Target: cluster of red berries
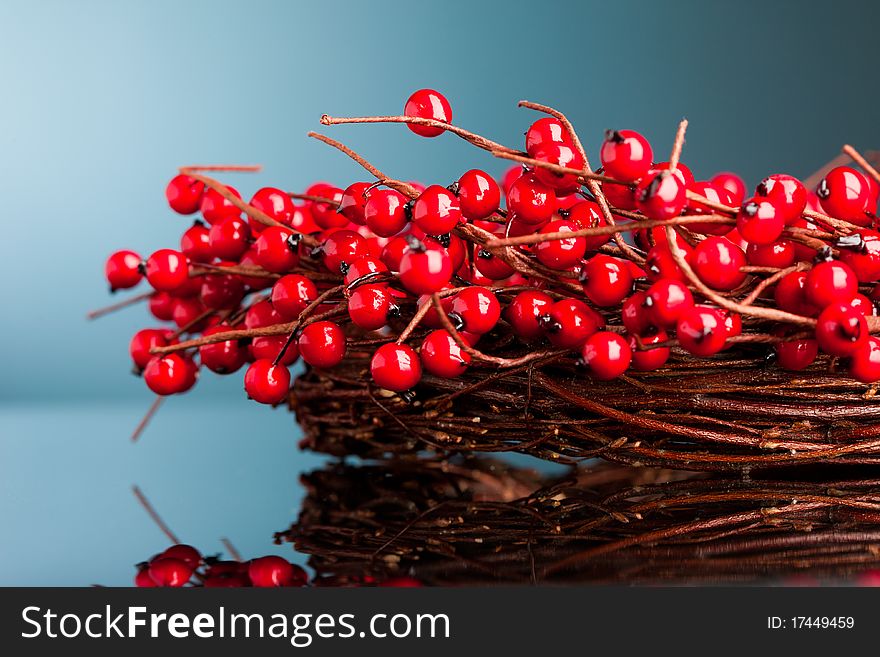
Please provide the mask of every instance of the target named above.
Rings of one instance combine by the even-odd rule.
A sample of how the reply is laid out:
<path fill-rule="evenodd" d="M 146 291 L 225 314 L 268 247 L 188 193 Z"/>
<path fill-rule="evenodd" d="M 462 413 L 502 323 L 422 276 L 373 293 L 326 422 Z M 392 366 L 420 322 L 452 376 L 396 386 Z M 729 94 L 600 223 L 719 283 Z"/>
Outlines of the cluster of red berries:
<path fill-rule="evenodd" d="M 112 290 L 135 287 L 144 277 L 153 289 L 148 308 L 160 320 L 176 324 L 176 329 L 146 328 L 132 338 L 130 355 L 149 388 L 160 395 L 181 393 L 195 385 L 201 366 L 222 375 L 246 366 L 244 389 L 253 400 L 274 405 L 286 399 L 292 382 L 288 368 L 300 358 L 314 368 L 332 368 L 345 358 L 350 325 L 379 339 L 370 367 L 373 383 L 389 391 L 408 392 L 426 375 L 447 378 L 461 376 L 500 323 L 524 343 L 574 351 L 596 379 L 609 380 L 629 370 L 658 370 L 676 346 L 697 357 L 712 357 L 743 331 L 741 314 L 718 302 L 753 289 L 757 275 L 793 270 L 756 294 L 755 307 L 775 309 L 803 320 L 771 326 L 779 364 L 790 371 L 808 368 L 820 351 L 848 363 L 849 373 L 862 382 L 880 381 L 880 340 L 870 335 L 880 279 L 880 232 L 875 229 L 878 191 L 874 178 L 846 165 L 831 169 L 812 192 L 791 175 L 770 175 L 747 198 L 744 181 L 731 172 L 698 182 L 684 163 L 655 161 L 653 147 L 635 130 L 607 131 L 601 147 L 601 185 L 587 193 L 582 177 L 571 172 L 589 170 L 575 138 L 559 118 L 540 118 L 529 127 L 524 144 L 530 165 L 511 169 L 498 181 L 478 168 L 467 171 L 449 186 L 355 182 L 344 188 L 317 182 L 299 196 L 268 186 L 258 190 L 246 205 L 233 187 L 219 186 L 188 170 L 173 178 L 165 191 L 170 208 L 180 214 L 202 214 L 182 235 L 179 249 L 160 249 L 145 259 L 131 251 L 116 251 L 105 264 Z M 411 131 L 426 137 L 442 135 L 453 114 L 447 100 L 435 90 L 419 90 L 405 103 Z M 672 223 L 684 215 L 692 218 L 670 244 L 667 223 L 632 231 L 625 226 L 635 219 Z M 519 245 L 489 246 L 475 234 L 502 240 L 535 235 L 541 239 Z M 421 309 L 418 330 L 401 337 L 391 329 Z M 719 209 L 739 208 L 733 221 L 701 219 Z M 612 245 L 613 231 L 604 230 L 612 221 L 630 237 Z M 181 342 L 181 333 L 203 336 L 196 346 Z M 211 336 L 240 330 L 245 336 L 213 341 Z M 343 307 L 337 307 L 331 288 L 340 285 Z M 275 223 L 254 220 L 254 208 Z"/>

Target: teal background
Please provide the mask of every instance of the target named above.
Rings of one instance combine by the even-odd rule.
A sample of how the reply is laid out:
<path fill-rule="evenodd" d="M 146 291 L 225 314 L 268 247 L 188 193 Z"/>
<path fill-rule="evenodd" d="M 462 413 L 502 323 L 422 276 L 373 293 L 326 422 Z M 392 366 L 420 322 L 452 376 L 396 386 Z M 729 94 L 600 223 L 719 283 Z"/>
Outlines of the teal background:
<path fill-rule="evenodd" d="M 270 535 L 294 519 L 299 499 L 297 474 L 321 460 L 298 452 L 293 417 L 249 403 L 242 395 L 240 377 L 206 378 L 190 395 L 170 400 L 136 447 L 126 438 L 150 403 L 150 395 L 128 371 L 127 344 L 130 333 L 150 321 L 141 307 L 88 324 L 85 311 L 109 302 L 101 272 L 105 255 L 122 246 L 146 253 L 175 241 L 188 220 L 171 213 L 164 203 L 163 187 L 178 165 L 194 163 L 262 163 L 263 174 L 226 176 L 246 196 L 266 183 L 296 190 L 325 177 L 343 184 L 364 177 L 355 164 L 304 134 L 314 128 L 347 142 L 394 176 L 446 184 L 474 165 L 499 174 L 506 166 L 449 135 L 423 140 L 398 125 L 320 127 L 320 115 L 398 114 L 408 93 L 423 86 L 441 89 L 452 102 L 455 123 L 515 146 L 534 114 L 515 107 L 520 98 L 544 102 L 568 112 L 593 157 L 606 127 L 632 127 L 648 135 L 659 154 L 668 151 L 678 119 L 691 119 L 684 159 L 701 179 L 725 168 L 740 172 L 751 185 L 774 171 L 806 176 L 836 154 L 845 141 L 863 148 L 878 148 L 876 56 L 877 3 L 869 2 L 519 2 L 228 2 L 1 1 L 0 6 L 0 189 L 3 193 L 0 270 L 3 320 L 0 325 L 0 584 L 128 584 L 134 563 L 165 547 L 165 540 L 134 501 L 129 485 L 139 483 L 181 537 L 209 551 L 220 549 L 219 537 L 228 536 L 249 556 L 276 550 Z"/>

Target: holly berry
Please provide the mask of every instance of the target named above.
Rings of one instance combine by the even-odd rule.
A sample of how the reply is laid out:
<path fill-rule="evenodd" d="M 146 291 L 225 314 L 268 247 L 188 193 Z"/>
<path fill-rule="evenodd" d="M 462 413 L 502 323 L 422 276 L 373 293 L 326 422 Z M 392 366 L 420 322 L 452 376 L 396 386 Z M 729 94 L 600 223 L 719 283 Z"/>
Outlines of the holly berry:
<path fill-rule="evenodd" d="M 403 392 L 415 386 L 421 378 L 421 363 L 417 354 L 412 348 L 404 344 L 388 343 L 378 348 L 372 357 L 370 369 L 373 380 L 379 387 L 397 392 Z"/>
<path fill-rule="evenodd" d="M 468 219 L 473 221 L 485 219 L 490 216 L 499 208 L 501 191 L 496 181 L 484 171 L 477 169 L 472 169 L 462 174 L 454 187 L 456 195 L 457 194 L 462 214 Z"/>
<path fill-rule="evenodd" d="M 146 278 L 152 287 L 158 291 L 173 291 L 186 283 L 189 277 L 188 264 L 187 260 L 183 253 L 170 249 L 160 249 L 155 252 L 146 260 L 145 267 Z"/>
<path fill-rule="evenodd" d="M 495 281 L 506 279 L 513 275 L 515 271 L 512 267 L 488 250 L 480 248 L 476 248 L 476 253 L 473 262 L 475 268 L 482 276 L 490 280 Z M 459 276 L 469 279 L 471 278 L 464 276 L 459 271 Z"/>
<path fill-rule="evenodd" d="M 204 193 L 201 200 L 200 208 L 202 215 L 207 222 L 212 225 L 230 218 L 240 218 L 241 212 L 236 206 L 217 191 L 211 188 L 207 188 Z M 235 197 L 241 198 L 240 193 L 234 188 L 228 185 L 227 189 Z"/>
<path fill-rule="evenodd" d="M 653 334 L 641 336 L 637 339 L 636 335 L 630 335 L 628 343 L 632 353 L 632 368 L 638 371 L 653 371 L 659 369 L 667 362 L 671 352 L 669 348 L 654 346 L 668 340 L 668 335 L 661 329 L 657 329 Z M 639 349 L 638 340 L 642 343 L 643 349 Z"/>
<path fill-rule="evenodd" d="M 689 259 L 690 264 L 703 282 L 714 289 L 727 291 L 735 289 L 745 280 L 746 274 L 739 270 L 746 265 L 744 251 L 724 237 L 711 236 L 700 242 L 695 248 Z"/>
<path fill-rule="evenodd" d="M 742 178 L 733 173 L 727 172 L 722 172 L 717 174 L 710 179 L 711 183 L 726 190 L 730 193 L 730 205 L 735 207 L 741 205 L 746 193 L 746 186 Z"/>
<path fill-rule="evenodd" d="M 150 352 L 152 348 L 168 346 L 169 342 L 170 331 L 163 329 L 142 329 L 135 333 L 130 342 L 129 347 L 129 352 L 136 367 L 141 371 L 155 356 Z"/>
<path fill-rule="evenodd" d="M 687 280 L 685 275 L 677 263 L 667 243 L 663 242 L 657 244 L 649 249 L 646 257 L 645 270 L 647 277 L 651 280 L 657 280 L 661 278 L 672 278 L 683 281 Z M 683 250 L 689 258 L 692 253 L 690 246 Z"/>
<path fill-rule="evenodd" d="M 173 318 L 173 311 L 175 300 L 173 296 L 167 292 L 154 292 L 150 297 L 148 303 L 150 313 L 157 319 L 163 321 L 171 321 Z"/>
<path fill-rule="evenodd" d="M 165 396 L 184 392 L 188 390 L 195 384 L 197 376 L 197 368 L 191 359 L 178 353 L 171 353 L 163 356 L 155 356 L 147 364 L 143 373 L 144 380 L 148 387 L 156 394 Z"/>
<path fill-rule="evenodd" d="M 364 256 L 352 262 L 345 274 L 343 281 L 345 285 L 351 285 L 367 276 L 383 273 L 389 271 L 384 263 L 372 256 Z"/>
<path fill-rule="evenodd" d="M 263 358 L 256 360 L 249 366 L 245 374 L 244 381 L 245 391 L 250 398 L 260 403 L 267 404 L 278 404 L 285 400 L 289 392 L 291 376 L 287 367 L 282 365 L 273 365 L 272 360 Z"/>
<path fill-rule="evenodd" d="M 299 258 L 297 246 L 298 242 L 292 231 L 286 228 L 275 226 L 271 226 L 266 228 L 261 232 L 254 245 L 256 259 L 262 268 L 273 273 L 284 273 L 297 266 L 299 262 Z"/>
<path fill-rule="evenodd" d="M 820 310 L 808 302 L 804 290 L 808 273 L 796 271 L 786 275 L 778 282 L 774 291 L 774 300 L 780 309 L 791 313 L 806 316 L 813 316 Z"/>
<path fill-rule="evenodd" d="M 570 137 L 567 131 L 563 125 L 558 119 L 551 117 L 545 117 L 535 121 L 529 128 L 526 134 L 526 152 L 532 157 L 540 149 L 550 144 L 565 144 L 570 142 Z"/>
<path fill-rule="evenodd" d="M 181 237 L 181 252 L 192 262 L 210 262 L 214 256 L 210 244 L 210 231 L 201 221 L 196 220 L 192 226 L 185 231 Z"/>
<path fill-rule="evenodd" d="M 838 238 L 836 245 L 839 249 L 839 258 L 851 268 L 856 275 L 859 281 L 863 283 L 872 282 L 880 279 L 880 233 L 867 229 L 862 229 L 852 234 Z"/>
<path fill-rule="evenodd" d="M 248 250 L 251 234 L 248 224 L 244 221 L 237 217 L 228 217 L 217 222 L 211 227 L 209 235 L 211 251 L 214 256 L 222 259 L 237 260 Z"/>
<path fill-rule="evenodd" d="M 344 357 L 346 350 L 346 340 L 344 332 L 337 324 L 327 321 L 319 321 L 308 325 L 304 328 L 298 339 L 298 346 L 300 354 L 304 361 L 310 365 L 320 368 L 331 368 L 339 364 Z"/>
<path fill-rule="evenodd" d="M 337 187 L 324 182 L 318 182 L 306 188 L 306 195 L 324 198 L 330 201 L 311 201 L 308 206 L 312 218 L 319 228 L 328 229 L 347 227 L 349 220 L 337 210 L 342 202 L 343 191 Z"/>
<path fill-rule="evenodd" d="M 795 338 L 780 342 L 775 345 L 775 350 L 779 366 L 786 370 L 793 371 L 800 371 L 810 366 L 815 360 L 818 354 L 818 344 L 816 340 L 807 338 Z"/>
<path fill-rule="evenodd" d="M 310 279 L 298 274 L 288 274 L 277 280 L 272 288 L 271 303 L 275 311 L 286 321 L 294 321 L 299 318 L 300 313 L 313 301 L 317 298 L 318 294 L 316 286 Z"/>
<path fill-rule="evenodd" d="M 164 557 L 160 556 L 149 563 L 148 570 L 149 575 L 157 587 L 181 587 L 188 583 L 194 571 L 192 567 L 183 561 L 172 557 Z"/>
<path fill-rule="evenodd" d="M 634 182 L 647 174 L 653 162 L 653 151 L 648 141 L 638 132 L 631 130 L 609 131 L 605 133 L 605 138 L 600 151 L 600 159 L 606 174 L 611 177 L 624 182 Z"/>
<path fill-rule="evenodd" d="M 171 179 L 166 188 L 165 195 L 170 207 L 176 212 L 180 214 L 187 215 L 195 213 L 199 209 L 205 188 L 205 184 L 187 175 L 180 174 Z"/>
<path fill-rule="evenodd" d="M 801 181 L 792 176 L 784 174 L 775 174 L 763 179 L 756 189 L 756 199 L 763 198 L 772 203 L 781 219 L 785 224 L 789 224 L 801 216 L 806 206 L 807 200 L 807 192 Z"/>
<path fill-rule="evenodd" d="M 400 232 L 407 226 L 408 218 L 406 213 L 407 197 L 393 189 L 375 189 L 370 192 L 364 206 L 365 222 L 372 232 L 381 237 L 390 237 Z"/>
<path fill-rule="evenodd" d="M 376 330 L 386 325 L 390 314 L 398 308 L 392 301 L 392 297 L 388 287 L 380 284 L 366 284 L 358 287 L 352 291 L 348 301 L 348 313 L 353 323 L 365 330 Z"/>
<path fill-rule="evenodd" d="M 139 588 L 152 588 L 157 586 L 149 574 L 149 568 L 148 564 L 140 564 L 134 580 L 135 586 Z"/>
<path fill-rule="evenodd" d="M 285 347 L 287 340 L 287 336 L 259 336 L 253 338 L 248 348 L 248 352 L 251 360 L 268 359 L 274 362 L 278 359 L 278 365 L 289 366 L 293 364 L 298 360 L 299 356 L 298 348 L 295 344 L 291 344 Z M 284 349 L 284 353 L 279 360 L 282 349 Z"/>
<path fill-rule="evenodd" d="M 857 380 L 864 383 L 874 383 L 880 380 L 880 339 L 873 336 L 869 336 L 866 341 L 850 354 L 850 358 L 848 371 L 850 375 Z"/>
<path fill-rule="evenodd" d="M 600 331 L 589 337 L 583 345 L 581 355 L 583 361 L 589 368 L 593 377 L 601 381 L 612 380 L 625 372 L 631 363 L 632 353 L 629 343 L 623 337 L 616 333 L 605 331 Z"/>
<path fill-rule="evenodd" d="M 847 303 L 831 303 L 818 316 L 816 328 L 816 339 L 820 348 L 829 355 L 842 357 L 851 355 L 860 347 L 866 343 L 869 337 L 868 325 L 864 315 Z"/>
<path fill-rule="evenodd" d="M 195 548 L 186 544 L 175 544 L 162 552 L 160 556 L 164 558 L 173 558 L 182 561 L 192 569 L 196 569 L 202 562 L 202 557 L 200 552 Z"/>
<path fill-rule="evenodd" d="M 572 237 L 536 243 L 534 247 L 535 254 L 539 261 L 546 266 L 553 269 L 566 270 L 581 262 L 586 252 L 587 242 L 585 237 Z M 559 220 L 550 222 L 541 229 L 540 233 L 545 234 L 561 232 L 570 233 L 582 229 L 578 224 L 570 220 Z"/>
<path fill-rule="evenodd" d="M 552 188 L 541 182 L 531 175 L 524 175 L 515 181 L 510 187 L 507 194 L 507 202 L 508 208 L 518 219 L 531 224 L 538 224 L 548 221 L 556 210 L 556 198 Z"/>
<path fill-rule="evenodd" d="M 456 328 L 474 334 L 482 334 L 487 333 L 493 329 L 499 320 L 501 312 L 500 304 L 494 293 L 483 287 L 476 286 L 464 289 L 455 296 L 451 305 L 450 319 L 457 324 Z"/>
<path fill-rule="evenodd" d="M 724 348 L 728 334 L 723 318 L 715 309 L 703 306 L 695 306 L 681 314 L 676 326 L 676 335 L 682 348 L 694 355 L 702 357 L 711 356 L 719 352 Z"/>
<path fill-rule="evenodd" d="M 245 291 L 243 282 L 239 277 L 230 275 L 216 275 L 212 274 L 201 277 L 203 279 L 199 293 L 199 300 L 206 309 L 216 310 L 233 309 L 237 307 L 243 298 Z"/>
<path fill-rule="evenodd" d="M 637 209 L 650 219 L 665 220 L 680 215 L 686 204 L 686 185 L 676 176 L 664 171 L 649 171 L 640 181 L 636 187 L 635 196 Z"/>
<path fill-rule="evenodd" d="M 640 335 L 654 328 L 654 326 L 648 312 L 648 307 L 646 303 L 647 297 L 646 293 L 642 291 L 637 291 L 623 301 L 621 312 L 621 317 L 624 325 L 629 333 Z"/>
<path fill-rule="evenodd" d="M 143 274 L 141 269 L 142 259 L 137 253 L 127 250 L 122 250 L 113 253 L 107 260 L 105 266 L 105 275 L 112 291 L 134 287 L 141 281 Z"/>
<path fill-rule="evenodd" d="M 347 266 L 359 258 L 368 254 L 368 245 L 365 239 L 359 234 L 349 230 L 336 230 L 323 243 L 321 248 L 324 266 L 330 271 L 336 273 L 341 272 L 343 265 Z"/>
<path fill-rule="evenodd" d="M 438 185 L 431 185 L 424 190 L 415 201 L 412 211 L 412 217 L 415 224 L 428 235 L 440 235 L 451 232 L 462 220 L 462 214 L 457 197 L 450 190 Z"/>
<path fill-rule="evenodd" d="M 247 360 L 248 355 L 247 351 L 238 340 L 228 340 L 224 341 L 199 346 L 199 355 L 201 364 L 217 374 L 229 374 L 235 372 L 241 368 Z M 208 327 L 202 334 L 206 337 L 231 330 L 229 326 L 218 326 Z"/>
<path fill-rule="evenodd" d="M 806 300 L 813 305 L 821 309 L 835 303 L 846 301 L 855 295 L 858 291 L 858 278 L 850 267 L 843 262 L 830 260 L 818 263 L 807 273 L 804 285 L 804 292 Z"/>
<path fill-rule="evenodd" d="M 635 185 L 628 185 L 605 182 L 601 185 L 602 192 L 606 198 L 608 204 L 614 208 L 630 211 L 636 210 L 637 206 L 635 192 Z"/>
<path fill-rule="evenodd" d="M 340 202 L 338 210 L 343 216 L 353 223 L 360 225 L 366 225 L 365 206 L 368 196 L 368 192 L 372 185 L 365 182 L 355 182 L 347 187 L 343 192 Z"/>
<path fill-rule="evenodd" d="M 585 166 L 584 159 L 576 149 L 571 145 L 563 143 L 550 143 L 543 146 L 534 153 L 534 159 L 555 165 L 572 169 L 583 170 Z M 564 192 L 576 192 L 580 186 L 578 178 L 575 174 L 567 173 L 558 173 L 542 167 L 536 167 L 533 173 L 538 180 L 556 190 L 557 195 Z"/>
<path fill-rule="evenodd" d="M 691 309 L 694 305 L 694 299 L 688 287 L 680 281 L 673 279 L 660 279 L 652 284 L 647 290 L 644 305 L 647 310 L 647 314 L 652 324 L 658 327 L 666 329 L 673 328 L 683 313 Z"/>
<path fill-rule="evenodd" d="M 816 193 L 824 210 L 829 214 L 837 218 L 863 226 L 867 225 L 870 221 L 869 206 L 872 192 L 871 187 L 863 174 L 853 168 L 845 166 L 839 166 L 831 170 L 817 185 Z"/>
<path fill-rule="evenodd" d="M 745 254 L 749 265 L 771 267 L 782 269 L 792 266 L 797 261 L 797 250 L 794 242 L 785 239 L 781 239 L 768 244 L 759 244 L 751 243 L 747 248 Z"/>
<path fill-rule="evenodd" d="M 565 299 L 554 302 L 545 313 L 539 317 L 539 324 L 553 345 L 561 348 L 572 349 L 578 348 L 592 335 L 605 326 L 603 317 L 583 302 L 573 299 Z"/>
<path fill-rule="evenodd" d="M 307 581 L 307 576 L 302 569 L 279 556 L 270 555 L 251 560 L 248 566 L 248 576 L 253 586 L 263 588 L 301 586 Z"/>
<path fill-rule="evenodd" d="M 249 204 L 280 223 L 291 226 L 296 209 L 289 194 L 279 189 L 270 187 L 264 187 L 255 192 Z M 248 221 L 252 232 L 256 234 L 265 230 L 265 225 L 249 218 Z"/>
<path fill-rule="evenodd" d="M 505 318 L 515 333 L 520 339 L 528 341 L 535 340 L 543 335 L 543 330 L 539 322 L 540 316 L 546 313 L 553 303 L 553 299 L 547 293 L 536 291 L 524 291 L 517 294 L 505 310 Z"/>
<path fill-rule="evenodd" d="M 404 116 L 430 119 L 447 123 L 452 122 L 452 111 L 448 100 L 440 93 L 431 89 L 421 89 L 414 92 L 406 102 L 404 109 Z M 416 134 L 425 137 L 437 137 L 445 131 L 443 128 L 431 126 L 407 123 L 407 127 Z"/>
<path fill-rule="evenodd" d="M 303 234 L 318 232 L 320 228 L 313 218 L 309 204 L 304 204 L 300 205 L 294 204 L 292 214 L 289 223 L 290 227 L 296 231 Z"/>
<path fill-rule="evenodd" d="M 632 292 L 633 279 L 630 270 L 622 260 L 602 254 L 597 254 L 585 263 L 581 273 L 581 280 L 585 295 L 595 304 L 601 307 L 607 307 L 617 305 Z"/>
<path fill-rule="evenodd" d="M 784 216 L 773 201 L 754 197 L 745 202 L 741 207 L 737 215 L 737 228 L 742 237 L 751 244 L 767 245 L 775 242 L 781 235 L 785 226 Z"/>
<path fill-rule="evenodd" d="M 574 204 L 564 212 L 559 213 L 564 216 L 567 211 L 566 218 L 577 225 L 581 229 L 588 229 L 606 226 L 607 222 L 598 204 L 594 201 L 584 200 Z M 585 242 L 586 250 L 591 251 L 597 250 L 611 239 L 611 235 L 594 235 L 582 237 Z"/>
<path fill-rule="evenodd" d="M 873 301 L 864 295 L 860 294 L 856 294 L 849 302 L 851 306 L 866 316 L 873 316 L 877 314 L 877 309 Z"/>
<path fill-rule="evenodd" d="M 399 270 L 400 281 L 406 289 L 415 294 L 430 294 L 438 291 L 449 282 L 453 273 L 452 262 L 448 252 L 437 243 L 423 242 L 413 238 L 407 242 L 407 248 L 400 259 Z"/>
<path fill-rule="evenodd" d="M 695 184 L 695 178 L 689 167 L 682 162 L 679 162 L 673 175 L 683 184 L 686 189 L 690 189 Z M 656 163 L 652 166 L 652 170 L 659 171 L 668 171 L 670 168 L 670 162 L 663 162 L 659 163 Z"/>

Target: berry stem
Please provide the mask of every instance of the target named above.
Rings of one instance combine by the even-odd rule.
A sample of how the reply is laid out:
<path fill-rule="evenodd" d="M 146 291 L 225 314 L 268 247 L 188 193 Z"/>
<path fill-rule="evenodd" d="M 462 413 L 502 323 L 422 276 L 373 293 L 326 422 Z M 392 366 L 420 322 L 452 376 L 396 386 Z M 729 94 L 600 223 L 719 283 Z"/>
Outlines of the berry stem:
<path fill-rule="evenodd" d="M 100 308 L 88 312 L 86 316 L 87 320 L 94 320 L 117 311 L 147 300 L 153 295 L 150 292 L 137 295 L 116 303 Z"/>
<path fill-rule="evenodd" d="M 880 185 L 880 173 L 851 145 L 848 144 L 843 146 L 842 151 L 854 161 Z"/>
<path fill-rule="evenodd" d="M 669 160 L 669 173 L 675 173 L 678 165 L 685 141 L 685 136 L 689 121 L 687 119 L 682 119 L 677 129 L 672 148 Z"/>
<path fill-rule="evenodd" d="M 132 488 L 134 494 L 138 501 L 158 527 L 173 544 L 183 543 L 164 521 L 150 502 L 141 490 L 137 485 L 133 485 Z"/>

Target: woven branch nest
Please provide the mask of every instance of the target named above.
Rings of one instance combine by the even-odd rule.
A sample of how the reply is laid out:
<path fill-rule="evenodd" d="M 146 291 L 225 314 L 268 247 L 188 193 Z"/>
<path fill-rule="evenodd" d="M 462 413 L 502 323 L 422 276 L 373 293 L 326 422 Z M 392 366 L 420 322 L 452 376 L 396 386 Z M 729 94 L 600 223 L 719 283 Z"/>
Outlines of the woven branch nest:
<path fill-rule="evenodd" d="M 514 469 L 483 457 L 451 461 L 396 460 L 376 465 L 353 466 L 338 464 L 303 477 L 308 492 L 298 522 L 275 538 L 293 543 L 296 550 L 307 553 L 320 578 L 334 584 L 363 581 L 365 575 L 379 579 L 409 574 L 428 584 L 572 582 L 617 582 L 729 583 L 778 580 L 805 574 L 818 579 L 846 580 L 880 564 L 880 479 L 864 479 L 865 467 L 825 468 L 820 478 L 743 478 L 607 464 L 573 471 L 569 476 L 547 482 L 531 471 Z"/>

